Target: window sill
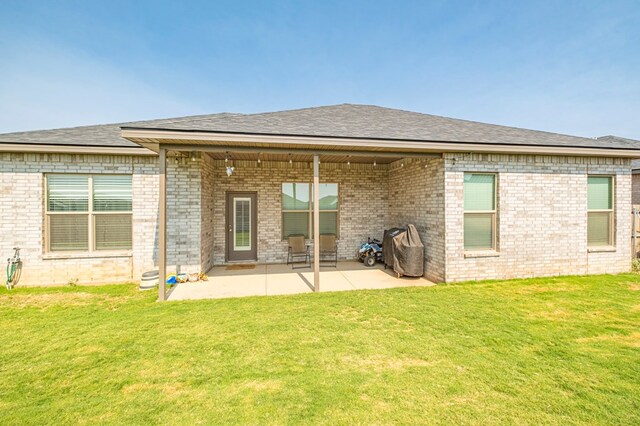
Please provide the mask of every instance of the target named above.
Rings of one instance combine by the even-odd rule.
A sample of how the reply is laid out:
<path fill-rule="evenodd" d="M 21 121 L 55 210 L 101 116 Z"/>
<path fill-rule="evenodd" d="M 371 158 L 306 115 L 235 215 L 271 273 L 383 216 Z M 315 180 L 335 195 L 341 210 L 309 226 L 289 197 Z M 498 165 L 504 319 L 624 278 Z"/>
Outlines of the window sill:
<path fill-rule="evenodd" d="M 616 252 L 616 247 L 614 246 L 600 246 L 598 247 L 588 247 L 588 253 L 611 252 Z"/>
<path fill-rule="evenodd" d="M 132 251 L 127 250 L 125 251 L 103 251 L 85 252 L 69 252 L 67 253 L 63 252 L 47 253 L 43 254 L 43 260 L 68 259 L 80 259 L 103 258 L 130 257 L 132 257 Z"/>
<path fill-rule="evenodd" d="M 465 251 L 464 254 L 464 258 L 480 258 L 497 257 L 501 256 L 499 252 L 495 250 L 479 250 L 477 251 Z"/>

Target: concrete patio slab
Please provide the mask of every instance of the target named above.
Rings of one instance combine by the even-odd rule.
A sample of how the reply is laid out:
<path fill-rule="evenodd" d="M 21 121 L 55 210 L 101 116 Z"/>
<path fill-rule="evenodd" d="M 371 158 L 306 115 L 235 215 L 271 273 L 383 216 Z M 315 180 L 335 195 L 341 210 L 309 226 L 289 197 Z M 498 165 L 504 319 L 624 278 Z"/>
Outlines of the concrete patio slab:
<path fill-rule="evenodd" d="M 356 289 L 346 277 L 342 273 L 342 272 L 332 267 L 328 267 L 324 268 L 321 268 L 320 277 L 320 283 L 321 281 L 320 290 L 321 292 L 344 291 L 354 290 Z M 313 286 L 313 271 L 305 272 L 304 274 L 305 279 Z"/>
<path fill-rule="evenodd" d="M 312 292 L 313 285 L 312 280 L 308 282 L 308 278 L 304 277 L 302 269 L 292 270 L 290 266 L 282 265 L 268 265 L 266 271 L 267 295 L 277 295 L 294 294 Z"/>
<path fill-rule="evenodd" d="M 290 265 L 279 264 L 267 265 L 250 265 L 231 265 L 214 267 L 208 274 L 210 280 L 203 282 L 178 284 L 169 292 L 167 300 L 172 301 L 183 300 L 293 294 L 308 293 L 313 292 L 313 270 L 309 267 L 292 269 Z M 345 291 L 367 289 L 381 289 L 414 286 L 427 286 L 435 284 L 423 278 L 396 277 L 392 271 L 386 270 L 380 265 L 372 268 L 367 268 L 361 263 L 354 261 L 339 262 L 336 267 L 322 266 L 320 274 L 320 292 Z"/>

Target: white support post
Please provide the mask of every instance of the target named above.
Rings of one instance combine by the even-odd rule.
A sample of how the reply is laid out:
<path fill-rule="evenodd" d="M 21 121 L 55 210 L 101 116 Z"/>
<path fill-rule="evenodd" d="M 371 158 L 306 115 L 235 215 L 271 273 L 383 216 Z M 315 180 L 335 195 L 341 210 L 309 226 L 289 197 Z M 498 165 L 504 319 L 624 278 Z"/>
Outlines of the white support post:
<path fill-rule="evenodd" d="M 319 235 L 320 231 L 319 222 L 320 218 L 319 213 L 319 156 L 314 154 L 313 161 L 313 171 L 314 175 L 313 180 L 313 199 L 314 241 L 314 292 L 319 292 L 320 280 L 320 254 Z"/>
<path fill-rule="evenodd" d="M 166 301 L 166 213 L 166 150 L 160 147 L 159 154 L 159 225 L 158 247 L 159 251 L 158 260 L 158 289 L 159 293 L 158 298 L 159 301 Z"/>

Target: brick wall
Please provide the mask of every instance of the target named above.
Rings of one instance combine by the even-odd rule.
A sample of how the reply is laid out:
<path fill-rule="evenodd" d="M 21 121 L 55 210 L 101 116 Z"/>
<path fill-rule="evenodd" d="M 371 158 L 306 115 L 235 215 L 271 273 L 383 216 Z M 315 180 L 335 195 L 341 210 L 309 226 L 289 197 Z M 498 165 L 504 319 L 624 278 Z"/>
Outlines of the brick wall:
<path fill-rule="evenodd" d="M 133 218 L 133 271 L 132 280 L 139 280 L 143 272 L 157 269 L 158 259 L 158 204 L 159 198 L 158 175 L 158 164 L 157 157 L 145 158 L 132 171 L 133 198 L 132 202 Z"/>
<path fill-rule="evenodd" d="M 214 188 L 215 176 L 213 160 L 210 156 L 204 155 L 202 160 L 201 186 L 202 184 L 201 194 L 201 271 L 207 271 L 214 265 Z"/>
<path fill-rule="evenodd" d="M 313 178 L 312 166 L 308 163 L 262 162 L 259 167 L 256 161 L 236 161 L 232 164 L 237 168 L 231 177 L 226 176 L 224 160 L 216 160 L 212 162 L 213 196 L 213 255 L 215 264 L 225 263 L 225 191 L 256 191 L 258 199 L 258 262 L 281 263 L 286 261 L 287 249 L 287 242 L 282 240 L 281 229 L 282 212 L 281 205 L 281 186 L 283 182 L 312 182 Z M 361 242 L 366 240 L 368 236 L 381 238 L 388 211 L 388 174 L 386 165 L 353 164 L 349 167 L 345 164 L 323 164 L 320 169 L 320 183 L 339 183 L 340 225 L 338 247 L 339 257 L 343 259 L 352 259 Z"/>
<path fill-rule="evenodd" d="M 424 160 L 417 160 L 407 159 L 391 164 L 389 175 L 389 215 L 385 228 L 398 227 L 404 227 L 408 224 L 414 224 L 419 232 L 421 240 L 425 247 L 425 276 L 429 279 L 436 282 L 443 281 L 445 277 L 445 264 L 444 235 L 445 231 L 444 210 L 444 161 L 440 158 Z"/>
<path fill-rule="evenodd" d="M 137 281 L 143 272 L 157 268 L 158 256 L 158 204 L 159 198 L 157 157 L 59 154 L 2 153 L 0 157 L 0 231 L 4 237 L 0 239 L 0 252 L 4 259 L 12 255 L 12 247 L 20 245 L 23 264 L 23 273 L 20 285 L 57 285 L 75 281 L 82 283 L 95 283 Z M 45 248 L 44 209 L 45 198 L 44 177 L 46 173 L 131 174 L 133 195 L 132 214 L 133 250 L 114 253 L 97 252 L 89 253 L 47 253 Z M 203 197 L 201 189 L 202 175 L 211 170 L 210 162 L 199 157 L 195 160 L 170 157 L 167 166 L 167 260 L 169 272 L 178 269 L 187 272 L 200 271 L 207 247 L 211 247 L 211 209 L 202 208 L 211 197 Z M 210 179 L 204 183 L 205 188 L 211 188 Z"/>
<path fill-rule="evenodd" d="M 445 154 L 443 159 L 405 160 L 388 165 L 354 164 L 321 164 L 321 182 L 338 183 L 340 190 L 340 226 L 339 257 L 345 259 L 353 258 L 358 245 L 369 236 L 382 238 L 382 229 L 415 223 L 425 244 L 425 275 L 434 281 L 613 272 L 628 271 L 631 253 L 628 242 L 630 225 L 631 175 L 628 160 L 619 159 L 517 155 Z M 142 272 L 157 268 L 158 212 L 157 158 L 95 155 L 2 153 L 0 159 L 0 254 L 5 258 L 12 254 L 12 246 L 21 246 L 24 265 L 22 285 L 64 284 L 77 278 L 81 282 L 119 282 L 139 279 Z M 264 162 L 259 166 L 253 161 L 235 161 L 236 171 L 230 178 L 225 175 L 224 162 L 205 155 L 194 158 L 168 158 L 168 270 L 201 271 L 225 262 L 225 191 L 258 191 L 258 262 L 285 262 L 287 242 L 281 239 L 281 183 L 286 182 L 312 182 L 312 164 Z M 133 175 L 133 250 L 116 254 L 49 254 L 44 250 L 44 173 L 125 173 Z M 463 248 L 463 175 L 465 171 L 498 172 L 498 257 L 466 257 Z M 586 178 L 589 173 L 616 175 L 616 246 L 614 251 L 588 252 L 586 245 Z"/>
<path fill-rule="evenodd" d="M 0 243 L 0 253 L 3 259 L 12 256 L 12 247 L 20 245 L 23 264 L 22 285 L 38 285 L 65 284 L 70 281 L 87 282 L 120 282 L 133 279 L 142 270 L 154 264 L 153 242 L 157 235 L 156 227 L 157 209 L 157 158 L 143 157 L 92 155 L 11 153 L 1 153 L 0 158 Z M 74 254 L 56 253 L 45 253 L 44 206 L 45 200 L 44 173 L 98 173 L 133 174 L 133 251 L 107 255 L 99 252 Z"/>
<path fill-rule="evenodd" d="M 474 154 L 444 154 L 445 167 L 446 281 L 457 281 L 490 278 L 506 278 L 629 271 L 630 267 L 630 248 L 628 243 L 630 224 L 630 170 L 628 160 L 604 158 Z M 498 197 L 498 249 L 496 253 L 474 253 L 492 257 L 470 257 L 472 253 L 465 254 L 463 244 L 463 173 L 472 171 L 497 173 Z M 587 174 L 612 174 L 616 176 L 616 197 L 617 243 L 614 251 L 589 253 L 587 249 Z"/>
<path fill-rule="evenodd" d="M 193 159 L 187 156 L 169 157 L 167 163 L 167 272 L 199 272 L 201 268 L 201 231 L 202 219 L 201 215 L 202 197 L 201 185 L 202 179 L 202 158 L 198 156 Z"/>

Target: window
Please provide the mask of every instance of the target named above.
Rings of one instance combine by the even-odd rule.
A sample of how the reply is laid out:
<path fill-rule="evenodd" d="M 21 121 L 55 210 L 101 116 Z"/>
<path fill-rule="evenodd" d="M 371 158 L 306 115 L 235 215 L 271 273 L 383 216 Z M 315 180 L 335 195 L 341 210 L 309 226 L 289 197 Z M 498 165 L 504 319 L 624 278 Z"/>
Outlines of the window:
<path fill-rule="evenodd" d="M 469 251 L 476 250 L 496 250 L 496 174 L 464 173 L 464 249 Z"/>
<path fill-rule="evenodd" d="M 614 224 L 613 177 L 609 176 L 588 176 L 588 211 L 587 234 L 587 242 L 589 247 L 600 246 L 610 246 L 614 244 L 613 234 Z"/>
<path fill-rule="evenodd" d="M 282 183 L 282 230 L 283 238 L 287 238 L 290 235 L 301 234 L 308 238 L 313 237 L 313 185 L 308 183 Z M 319 185 L 320 229 L 320 234 L 338 234 L 338 184 L 332 183 L 325 183 Z"/>
<path fill-rule="evenodd" d="M 46 176 L 46 221 L 48 252 L 72 251 L 127 250 L 132 248 L 132 186 L 131 175 L 91 175 L 51 174 Z"/>

